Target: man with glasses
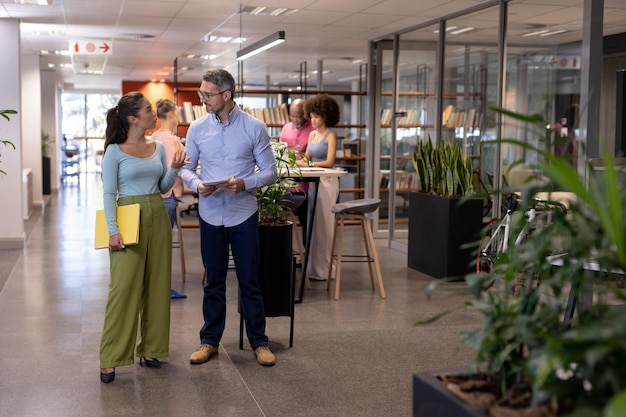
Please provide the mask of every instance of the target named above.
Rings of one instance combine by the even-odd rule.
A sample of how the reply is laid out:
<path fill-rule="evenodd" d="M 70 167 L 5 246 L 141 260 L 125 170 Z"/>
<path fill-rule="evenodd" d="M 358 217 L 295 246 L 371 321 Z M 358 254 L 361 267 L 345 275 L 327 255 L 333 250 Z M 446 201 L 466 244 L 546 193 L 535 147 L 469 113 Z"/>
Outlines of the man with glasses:
<path fill-rule="evenodd" d="M 208 114 L 192 123 L 187 132 L 186 147 L 190 161 L 181 171 L 181 176 L 189 188 L 198 192 L 202 257 L 206 274 L 203 303 L 204 324 L 200 332 L 201 345 L 190 357 L 190 364 L 201 364 L 218 354 L 218 347 L 225 327 L 226 311 L 226 281 L 230 247 L 234 260 L 247 336 L 259 364 L 266 366 L 275 365 L 275 357 L 268 346 L 268 338 L 265 333 L 265 315 L 262 292 L 258 280 L 259 255 L 257 189 L 272 183 L 277 179 L 276 163 L 265 124 L 240 109 L 233 100 L 235 89 L 235 80 L 229 72 L 219 69 L 205 72 L 198 94 Z M 200 164 L 200 175 L 196 170 Z"/>
<path fill-rule="evenodd" d="M 296 98 L 291 103 L 289 107 L 289 114 L 290 122 L 284 125 L 280 133 L 279 141 L 286 143 L 288 146 L 297 150 L 303 155 L 305 154 L 310 134 L 314 129 L 308 117 L 304 112 L 304 100 L 300 98 Z M 303 245 L 306 241 L 308 202 L 307 196 L 309 184 L 306 182 L 298 183 L 298 189 L 292 193 L 298 195 L 304 195 L 304 202 L 295 210 L 295 214 L 297 215 L 302 228 L 302 233 Z"/>

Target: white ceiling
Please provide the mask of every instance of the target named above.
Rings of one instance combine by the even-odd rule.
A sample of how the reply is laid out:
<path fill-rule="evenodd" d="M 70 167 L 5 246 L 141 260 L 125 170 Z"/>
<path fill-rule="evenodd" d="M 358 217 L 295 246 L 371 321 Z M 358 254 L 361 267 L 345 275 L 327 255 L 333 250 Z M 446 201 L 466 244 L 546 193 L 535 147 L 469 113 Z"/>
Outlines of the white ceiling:
<path fill-rule="evenodd" d="M 297 86 L 300 67 L 305 61 L 309 74 L 318 68 L 318 61 L 323 63 L 323 85 L 340 85 L 359 74 L 359 62 L 367 62 L 368 40 L 485 3 L 480 0 L 246 0 L 239 4 L 230 0 L 50 0 L 55 5 L 16 4 L 16 0 L 0 0 L 0 18 L 14 18 L 22 21 L 22 54 L 41 55 L 41 66 L 46 69 L 51 63 L 68 88 L 106 88 L 119 89 L 121 80 L 143 81 L 153 79 L 173 80 L 172 65 L 177 57 L 179 67 L 191 67 L 179 72 L 179 82 L 200 82 L 202 73 L 210 68 L 226 68 L 237 75 L 236 51 L 241 47 L 249 45 L 279 30 L 286 31 L 286 41 L 270 50 L 244 61 L 245 84 L 265 86 L 266 82 Z M 534 40 L 540 44 L 563 43 L 581 39 L 582 0 L 515 0 L 510 2 L 511 40 L 528 44 L 532 39 L 518 37 L 535 27 L 566 28 L 565 34 Z M 459 21 L 476 29 L 458 36 L 459 41 L 497 43 L 497 16 L 492 8 L 490 12 L 478 13 Z M 626 2 L 622 0 L 605 0 L 605 35 L 623 32 L 626 21 Z M 53 51 L 67 51 L 70 41 L 88 41 L 110 44 L 111 55 L 55 55 Z M 253 6 L 284 7 L 298 10 L 288 16 L 241 14 L 239 9 Z M 207 35 L 247 38 L 244 44 L 205 42 L 201 39 Z M 186 54 L 215 55 L 215 59 L 186 58 Z M 102 74 L 81 74 L 81 72 L 102 72 Z M 52 54 L 42 55 L 41 50 L 49 50 Z M 60 64 L 74 64 L 63 69 Z M 433 39 L 431 31 L 424 37 Z"/>

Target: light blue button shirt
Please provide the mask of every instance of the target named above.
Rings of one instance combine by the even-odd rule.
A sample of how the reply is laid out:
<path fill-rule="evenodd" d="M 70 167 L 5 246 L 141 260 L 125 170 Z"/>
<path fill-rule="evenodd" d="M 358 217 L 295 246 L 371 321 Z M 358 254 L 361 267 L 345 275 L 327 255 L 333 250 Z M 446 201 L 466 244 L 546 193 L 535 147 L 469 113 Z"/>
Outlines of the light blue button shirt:
<path fill-rule="evenodd" d="M 188 130 L 186 140 L 186 151 L 191 161 L 181 169 L 180 174 L 189 189 L 196 191 L 200 182 L 204 180 L 215 180 L 232 177 L 243 179 L 245 186 L 245 190 L 236 194 L 232 194 L 218 189 L 208 197 L 199 196 L 199 216 L 210 225 L 231 227 L 242 223 L 258 210 L 256 192 L 260 188 L 277 180 L 276 161 L 270 143 L 270 138 L 264 123 L 244 112 L 235 104 L 227 123 L 223 124 L 215 114 L 211 113 L 193 122 Z M 196 174 L 198 165 L 200 165 L 200 175 Z"/>

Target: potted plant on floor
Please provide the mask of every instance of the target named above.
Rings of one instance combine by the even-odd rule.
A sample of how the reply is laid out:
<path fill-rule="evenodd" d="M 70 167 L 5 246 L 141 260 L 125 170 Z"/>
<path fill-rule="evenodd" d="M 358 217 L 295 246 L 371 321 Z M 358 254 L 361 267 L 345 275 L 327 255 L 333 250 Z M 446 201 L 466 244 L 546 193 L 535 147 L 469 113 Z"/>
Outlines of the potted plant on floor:
<path fill-rule="evenodd" d="M 459 143 L 442 141 L 434 146 L 430 136 L 426 142 L 420 142 L 412 155 L 413 163 L 419 179 L 419 190 L 410 192 L 409 199 L 408 267 L 438 278 L 462 276 L 470 271 L 473 249 L 466 246 L 479 238 L 482 225 L 482 200 L 474 198 L 472 160 L 468 157 L 464 157 Z"/>
<path fill-rule="evenodd" d="M 48 154 L 52 141 L 50 135 L 41 128 L 41 139 L 42 161 L 42 185 L 43 191 L 41 192 L 45 195 L 51 194 L 51 158 Z"/>
<path fill-rule="evenodd" d="M 14 110 L 8 109 L 3 109 L 5 110 L 0 110 L 0 115 L 8 121 L 10 121 L 10 119 L 9 115 L 18 113 Z M 11 141 L 7 140 L 0 140 L 0 144 L 4 146 L 5 147 L 15 149 L 15 146 Z M 6 175 L 6 172 L 0 169 L 0 175 Z M 0 157 L 2 156 L 0 153 Z"/>
<path fill-rule="evenodd" d="M 467 399 L 478 395 L 470 386 L 481 387 L 490 397 L 483 404 L 471 406 L 441 386 L 445 379 L 450 386 L 450 376 L 444 372 L 414 375 L 414 417 L 430 416 L 435 408 L 438 416 L 581 416 L 598 417 L 621 416 L 626 408 L 626 309 L 611 307 L 611 303 L 626 304 L 626 292 L 611 279 L 626 274 L 626 190 L 620 182 L 615 156 L 605 155 L 603 170 L 594 170 L 590 164 L 587 178 L 579 175 L 567 158 L 553 155 L 549 146 L 541 150 L 519 141 L 501 140 L 498 142 L 518 145 L 537 153 L 539 157 L 532 167 L 545 181 L 535 183 L 523 193 L 519 213 L 525 213 L 537 192 L 549 192 L 555 189 L 570 191 L 575 196 L 566 213 L 554 212 L 550 223 L 529 233 L 522 250 L 513 244 L 497 258 L 493 272 L 498 279 L 494 287 L 486 289 L 484 282 L 492 278 L 478 273 L 466 276 L 466 282 L 475 298 L 463 306 L 483 314 L 483 327 L 461 333 L 463 341 L 476 349 L 475 361 L 467 372 L 455 373 L 454 378 L 465 382 L 451 385 Z M 502 109 L 496 109 L 507 116 L 535 124 L 543 131 L 546 125 L 540 117 L 519 115 Z M 511 224 L 511 240 L 524 227 L 523 215 Z M 526 278 L 523 289 L 515 298 L 513 289 L 520 277 Z M 576 321 L 571 320 L 570 302 L 577 302 Z M 594 305 L 580 308 L 583 299 L 594 299 Z M 440 315 L 418 322 L 422 325 L 438 319 Z M 565 238 L 567 245 L 555 255 Z"/>

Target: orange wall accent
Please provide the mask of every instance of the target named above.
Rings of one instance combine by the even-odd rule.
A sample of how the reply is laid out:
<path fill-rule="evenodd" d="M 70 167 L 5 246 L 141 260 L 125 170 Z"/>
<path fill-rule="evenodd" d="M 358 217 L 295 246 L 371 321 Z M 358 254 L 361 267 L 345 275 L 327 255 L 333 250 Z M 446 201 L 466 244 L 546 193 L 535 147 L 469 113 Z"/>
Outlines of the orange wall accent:
<path fill-rule="evenodd" d="M 174 92 L 173 83 L 169 82 L 154 82 L 132 81 L 122 81 L 122 95 L 132 91 L 140 91 L 151 103 L 154 107 L 159 99 L 174 99 Z M 196 89 L 199 88 L 200 83 L 179 83 L 178 88 L 191 88 Z M 160 126 L 160 121 L 157 120 L 157 124 L 154 130 L 146 130 L 146 135 L 151 135 L 153 131 L 158 129 Z M 195 97 L 195 89 L 193 96 Z M 186 133 L 186 129 L 182 134 Z"/>
<path fill-rule="evenodd" d="M 174 96 L 173 87 L 172 83 L 154 82 L 146 82 L 124 81 L 122 83 L 122 95 L 132 91 L 140 91 L 153 105 L 160 99 L 168 99 L 173 100 Z"/>

